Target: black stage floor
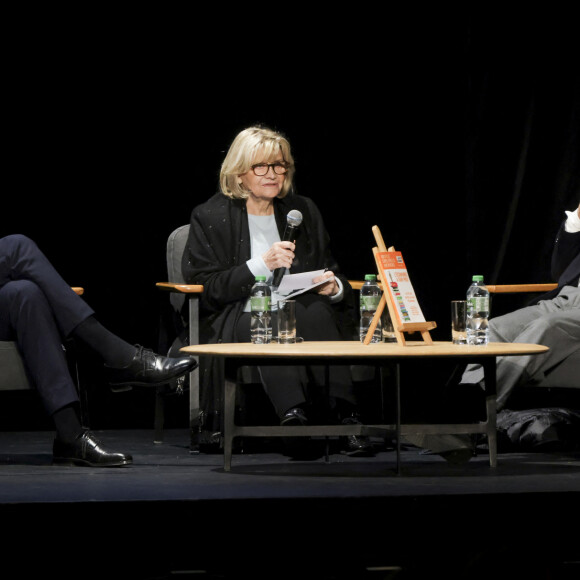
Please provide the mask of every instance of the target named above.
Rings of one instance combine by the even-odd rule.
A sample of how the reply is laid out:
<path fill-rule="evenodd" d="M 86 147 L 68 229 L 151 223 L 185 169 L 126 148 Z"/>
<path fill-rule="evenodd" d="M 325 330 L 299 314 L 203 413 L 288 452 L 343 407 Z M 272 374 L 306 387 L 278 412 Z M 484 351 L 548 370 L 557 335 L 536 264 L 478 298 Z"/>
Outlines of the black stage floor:
<path fill-rule="evenodd" d="M 133 578 L 141 580 L 175 578 L 318 578 L 322 579 L 493 578 L 580 578 L 579 506 L 580 488 L 580 454 L 568 452 L 500 454 L 498 468 L 490 469 L 487 455 L 482 453 L 463 466 L 452 466 L 436 455 L 422 454 L 415 447 L 402 448 L 402 473 L 397 475 L 395 451 L 384 448 L 373 458 L 350 458 L 336 453 L 310 461 L 294 461 L 272 450 L 234 454 L 231 472 L 224 472 L 222 454 L 190 454 L 187 430 L 166 430 L 164 444 L 154 444 L 151 430 L 104 431 L 96 433 L 108 448 L 133 453 L 133 466 L 111 469 L 51 466 L 52 432 L 0 432 L 0 523 L 3 533 L 0 578 L 37 578 L 39 573 L 75 578 Z"/>

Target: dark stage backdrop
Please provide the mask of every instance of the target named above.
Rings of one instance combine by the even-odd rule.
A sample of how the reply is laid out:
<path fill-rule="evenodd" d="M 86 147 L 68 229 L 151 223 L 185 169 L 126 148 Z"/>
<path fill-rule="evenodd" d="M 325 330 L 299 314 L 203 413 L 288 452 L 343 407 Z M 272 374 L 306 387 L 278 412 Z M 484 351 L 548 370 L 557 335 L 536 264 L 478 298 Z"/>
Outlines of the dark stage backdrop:
<path fill-rule="evenodd" d="M 313 198 L 322 210 L 335 254 L 346 276 L 357 279 L 374 270 L 372 225 L 379 225 L 386 243 L 402 251 L 427 320 L 437 321 L 436 340 L 449 340 L 449 300 L 463 298 L 472 274 L 484 274 L 487 283 L 550 282 L 549 261 L 553 239 L 566 210 L 573 210 L 579 204 L 579 79 L 577 63 L 571 64 L 573 40 L 565 26 L 540 22 L 492 26 L 459 14 L 453 24 L 445 19 L 401 31 L 391 22 L 388 33 L 355 40 L 344 34 L 345 28 L 314 40 L 316 30 L 305 30 L 300 47 L 278 51 L 257 42 L 238 47 L 239 58 L 225 57 L 203 42 L 144 42 L 143 38 L 114 42 L 96 36 L 86 43 L 80 30 L 72 44 L 56 37 L 45 44 L 20 44 L 5 86 L 9 99 L 6 167 L 9 179 L 3 187 L 0 235 L 22 233 L 34 238 L 69 283 L 86 287 L 86 299 L 106 326 L 129 341 L 157 348 L 160 330 L 159 319 L 168 298 L 154 287 L 166 278 L 165 242 L 172 229 L 189 221 L 191 209 L 216 191 L 220 163 L 234 135 L 251 124 L 262 123 L 286 133 L 293 147 L 297 167 L 296 192 Z M 152 426 L 152 393 L 138 392 L 113 396 L 100 386 L 100 372 L 84 364 L 81 374 L 91 387 L 92 427 Z M 175 422 L 187 424 L 186 401 L 175 405 Z"/>

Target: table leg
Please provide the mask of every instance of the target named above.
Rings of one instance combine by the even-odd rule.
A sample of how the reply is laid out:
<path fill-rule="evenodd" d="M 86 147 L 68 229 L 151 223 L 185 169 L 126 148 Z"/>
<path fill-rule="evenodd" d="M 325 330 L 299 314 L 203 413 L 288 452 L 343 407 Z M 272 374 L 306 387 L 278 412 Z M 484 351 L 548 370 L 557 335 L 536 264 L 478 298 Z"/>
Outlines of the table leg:
<path fill-rule="evenodd" d="M 324 382 L 325 388 L 326 400 L 329 401 L 330 382 L 329 381 L 330 370 L 330 366 L 326 364 L 325 369 L 324 377 L 325 376 Z M 329 450 L 330 444 L 328 436 L 325 436 L 325 462 L 330 464 Z"/>
<path fill-rule="evenodd" d="M 400 364 L 397 362 L 395 366 L 396 399 L 396 455 L 397 471 L 397 475 L 401 475 L 401 441 L 400 443 L 401 435 L 401 414 L 400 391 Z"/>
<path fill-rule="evenodd" d="M 497 391 L 496 376 L 496 357 L 487 357 L 482 360 L 484 372 L 485 387 L 486 407 L 486 430 L 488 442 L 490 467 L 497 467 L 497 410 L 496 395 Z"/>
<path fill-rule="evenodd" d="M 235 423 L 235 409 L 236 387 L 236 381 L 231 381 L 226 379 L 224 389 L 224 432 L 223 436 L 224 446 L 224 471 L 230 471 L 231 465 L 233 442 L 233 434 Z"/>

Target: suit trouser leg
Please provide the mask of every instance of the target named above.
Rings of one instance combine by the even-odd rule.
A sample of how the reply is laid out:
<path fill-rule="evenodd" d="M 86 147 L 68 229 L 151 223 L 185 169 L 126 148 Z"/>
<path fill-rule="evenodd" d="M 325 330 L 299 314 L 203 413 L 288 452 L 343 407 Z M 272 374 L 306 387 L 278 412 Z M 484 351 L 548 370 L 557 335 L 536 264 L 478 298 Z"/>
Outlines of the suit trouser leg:
<path fill-rule="evenodd" d="M 0 287 L 10 281 L 23 280 L 28 280 L 34 283 L 43 293 L 54 315 L 54 319 L 63 337 L 68 337 L 75 327 L 95 312 L 78 296 L 64 280 L 34 242 L 25 236 L 17 234 L 0 238 Z"/>
<path fill-rule="evenodd" d="M 580 348 L 580 289 L 566 286 L 554 299 L 545 301 L 490 320 L 490 341 L 495 342 L 511 342 L 543 344 L 551 348 L 546 354 L 529 356 L 496 357 L 497 404 L 498 411 L 504 407 L 511 393 L 520 383 L 542 378 L 545 371 L 551 368 Z M 420 447 L 428 448 L 436 452 L 446 451 L 470 446 L 469 437 L 457 435 L 418 435 L 405 438 L 410 442 Z M 484 370 L 482 365 L 470 364 L 462 375 L 461 383 L 479 384 L 484 388 Z"/>
<path fill-rule="evenodd" d="M 498 411 L 504 407 L 512 391 L 520 384 L 536 381 L 541 381 L 547 371 L 580 349 L 580 288 L 567 286 L 553 299 L 539 302 L 537 305 L 529 306 L 490 320 L 490 340 L 494 342 L 511 342 L 541 344 L 551 348 L 547 353 L 533 356 L 497 357 L 497 385 L 498 389 L 497 402 Z M 462 376 L 461 383 L 483 383 L 483 368 L 479 365 L 469 365 Z"/>
<path fill-rule="evenodd" d="M 0 289 L 0 340 L 16 340 L 30 378 L 37 390 L 46 410 L 50 414 L 69 404 L 78 402 L 78 395 L 68 367 L 61 337 L 52 310 L 44 293 L 36 284 L 27 280 L 17 280 L 4 284 Z"/>

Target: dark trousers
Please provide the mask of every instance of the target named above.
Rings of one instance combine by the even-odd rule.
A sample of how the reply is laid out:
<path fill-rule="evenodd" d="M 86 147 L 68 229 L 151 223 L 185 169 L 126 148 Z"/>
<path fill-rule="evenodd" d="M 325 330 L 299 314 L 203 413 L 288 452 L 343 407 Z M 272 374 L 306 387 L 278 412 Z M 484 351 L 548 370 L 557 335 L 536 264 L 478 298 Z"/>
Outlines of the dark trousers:
<path fill-rule="evenodd" d="M 11 235 L 0 239 L 0 340 L 12 340 L 17 343 L 31 381 L 36 388 L 48 413 L 52 414 L 59 409 L 78 400 L 76 388 L 70 375 L 62 343 L 80 323 L 93 314 L 93 310 L 80 298 L 62 278 L 33 241 L 22 235 Z"/>
<path fill-rule="evenodd" d="M 300 366 L 301 365 L 275 366 L 262 365 L 258 368 L 264 388 L 280 418 L 289 409 L 309 402 L 309 388 L 321 388 L 325 383 L 325 367 L 316 365 Z M 307 341 L 336 341 L 343 340 L 329 298 L 318 294 L 306 293 L 296 297 L 296 319 L 297 335 Z M 351 374 L 349 366 L 329 366 L 328 394 L 331 401 L 340 400 L 352 405 L 356 404 Z M 250 313 L 243 313 L 238 322 L 237 329 L 237 338 L 239 342 L 250 342 Z M 272 322 L 273 334 L 277 335 L 277 314 L 273 311 Z"/>

